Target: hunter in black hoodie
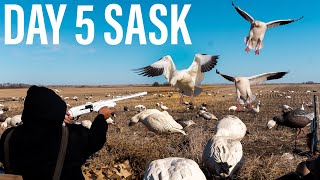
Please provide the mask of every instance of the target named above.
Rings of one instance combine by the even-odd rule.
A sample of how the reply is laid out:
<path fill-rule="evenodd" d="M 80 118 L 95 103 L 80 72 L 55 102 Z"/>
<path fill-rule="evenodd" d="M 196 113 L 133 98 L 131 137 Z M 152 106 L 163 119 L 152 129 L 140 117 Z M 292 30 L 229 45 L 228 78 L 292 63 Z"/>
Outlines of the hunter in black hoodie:
<path fill-rule="evenodd" d="M 15 128 L 9 142 L 10 150 L 10 166 L 14 174 L 22 175 L 24 180 L 47 180 L 52 179 L 57 159 L 61 141 L 62 124 L 65 118 L 66 110 L 66 104 L 57 94 L 48 88 L 33 86 L 28 90 L 24 105 L 24 109 L 22 115 L 23 124 Z M 84 179 L 82 174 L 81 167 L 89 156 L 101 149 L 106 141 L 106 134 L 108 126 L 105 120 L 107 115 L 103 114 L 99 114 L 94 120 L 90 129 L 88 129 L 80 125 L 71 124 L 67 124 L 69 131 L 69 136 L 67 150 L 60 180 L 76 180 Z M 4 164 L 4 142 L 7 135 L 13 128 L 9 128 L 2 134 L 0 142 L 0 161 Z"/>

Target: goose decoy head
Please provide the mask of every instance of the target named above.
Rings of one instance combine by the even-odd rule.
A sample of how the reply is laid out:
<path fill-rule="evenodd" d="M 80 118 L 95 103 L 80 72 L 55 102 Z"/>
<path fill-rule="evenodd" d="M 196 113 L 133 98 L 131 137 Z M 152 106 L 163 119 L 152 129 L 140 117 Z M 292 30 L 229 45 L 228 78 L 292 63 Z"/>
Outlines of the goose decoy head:
<path fill-rule="evenodd" d="M 219 175 L 223 177 L 227 177 L 229 173 L 229 171 L 232 166 L 231 165 L 227 165 L 229 164 L 225 162 L 220 162 L 219 164 L 221 168 L 220 167 L 220 171 Z"/>

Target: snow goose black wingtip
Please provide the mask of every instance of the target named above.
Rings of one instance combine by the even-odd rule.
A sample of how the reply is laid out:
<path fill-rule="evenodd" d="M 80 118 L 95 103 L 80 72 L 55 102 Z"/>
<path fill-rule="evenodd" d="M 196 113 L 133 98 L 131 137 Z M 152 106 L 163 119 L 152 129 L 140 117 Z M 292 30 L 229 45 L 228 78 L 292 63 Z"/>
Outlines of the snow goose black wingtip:
<path fill-rule="evenodd" d="M 235 8 L 239 15 L 241 15 L 243 18 L 251 23 L 253 20 L 254 22 L 254 18 L 252 17 L 246 12 L 242 10 L 238 7 L 235 6 L 232 0 L 232 6 Z"/>
<path fill-rule="evenodd" d="M 272 21 L 267 23 L 267 28 L 271 28 L 283 25 L 290 24 L 290 23 L 298 21 L 304 18 L 304 16 L 301 17 L 297 19 L 280 20 L 278 20 Z"/>
<path fill-rule="evenodd" d="M 270 80 L 279 79 L 281 78 L 290 72 L 278 72 L 273 75 L 267 77 L 267 80 Z"/>
<path fill-rule="evenodd" d="M 150 77 L 159 76 L 163 74 L 163 68 L 156 68 L 151 66 L 148 66 L 144 67 L 132 70 L 139 74 L 140 75 L 146 76 Z"/>
<path fill-rule="evenodd" d="M 234 82 L 235 81 L 235 77 L 229 76 L 230 75 L 221 74 L 216 68 L 216 73 L 218 74 L 227 80 L 232 81 L 230 82 Z"/>
<path fill-rule="evenodd" d="M 204 56 L 208 56 L 211 58 L 208 60 L 209 61 L 201 65 L 201 72 L 204 73 L 210 71 L 216 66 L 218 62 L 217 60 L 219 59 L 219 55 L 214 55 L 200 54 Z"/>

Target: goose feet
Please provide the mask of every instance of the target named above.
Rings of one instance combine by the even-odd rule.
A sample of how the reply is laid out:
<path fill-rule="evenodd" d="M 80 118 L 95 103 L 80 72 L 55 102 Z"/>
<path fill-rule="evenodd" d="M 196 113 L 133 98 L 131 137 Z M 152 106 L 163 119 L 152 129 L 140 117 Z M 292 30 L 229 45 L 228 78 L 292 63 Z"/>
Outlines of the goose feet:
<path fill-rule="evenodd" d="M 240 111 L 241 109 L 241 105 L 238 105 L 236 109 L 236 111 Z"/>
<path fill-rule="evenodd" d="M 253 108 L 252 104 L 249 104 L 245 107 L 250 110 L 251 109 Z"/>
<path fill-rule="evenodd" d="M 249 47 L 246 47 L 245 51 L 248 53 L 250 51 Z"/>
<path fill-rule="evenodd" d="M 255 53 L 255 55 L 259 55 L 259 50 L 256 50 Z"/>

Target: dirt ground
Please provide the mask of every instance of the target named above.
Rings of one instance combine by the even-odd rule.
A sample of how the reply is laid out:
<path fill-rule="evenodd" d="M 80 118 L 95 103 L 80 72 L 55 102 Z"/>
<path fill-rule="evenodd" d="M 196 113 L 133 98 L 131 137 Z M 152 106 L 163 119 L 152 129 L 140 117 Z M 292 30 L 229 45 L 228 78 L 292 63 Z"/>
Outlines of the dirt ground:
<path fill-rule="evenodd" d="M 209 121 L 196 117 L 197 110 L 189 111 L 186 106 L 179 104 L 179 94 L 169 87 L 132 86 L 120 87 L 94 87 L 90 88 L 56 87 L 61 91 L 59 95 L 71 98 L 65 101 L 72 106 L 80 105 L 88 101 L 92 102 L 101 99 L 107 99 L 114 96 L 119 96 L 137 92 L 147 91 L 148 95 L 142 98 L 131 99 L 119 102 L 115 108 L 117 112 L 115 120 L 116 124 L 109 126 L 107 141 L 104 147 L 90 158 L 83 166 L 83 173 L 87 179 L 141 179 L 147 165 L 153 160 L 169 157 L 183 157 L 195 160 L 206 174 L 206 170 L 202 166 L 202 151 L 209 138 L 213 136 L 213 130 L 218 121 Z M 320 95 L 320 85 L 292 84 L 275 84 L 271 85 L 253 86 L 253 92 L 257 94 L 257 99 L 261 101 L 261 111 L 257 114 L 250 114 L 245 111 L 241 112 L 234 112 L 227 109 L 232 105 L 237 105 L 234 85 L 205 85 L 201 87 L 205 90 L 193 102 L 198 107 L 205 102 L 208 110 L 220 119 L 227 115 L 234 115 L 240 118 L 246 125 L 250 133 L 242 141 L 245 163 L 237 175 L 237 179 L 274 179 L 295 170 L 296 165 L 307 157 L 292 154 L 294 143 L 295 130 L 287 128 L 275 128 L 270 130 L 266 128 L 266 122 L 276 115 L 281 114 L 280 106 L 286 104 L 294 108 L 300 107 L 302 102 L 308 103 L 313 101 L 313 95 Z M 191 119 L 197 123 L 186 129 L 187 137 L 181 134 L 159 135 L 146 131 L 143 124 L 139 123 L 132 127 L 128 127 L 128 120 L 136 114 L 134 107 L 139 104 L 143 104 L 148 108 L 157 108 L 156 102 L 161 102 L 169 108 L 168 112 L 176 119 L 181 118 Z M 25 97 L 27 89 L 0 89 L 0 100 L 15 97 Z M 10 116 L 22 113 L 23 101 L 2 101 L 0 103 L 11 108 L 5 115 Z M 304 136 L 297 141 L 297 148 L 307 152 L 306 140 Z M 81 120 L 89 119 L 93 120 L 96 114 L 91 113 L 81 117 Z M 124 113 L 123 106 L 128 106 L 130 111 Z M 72 100 L 72 96 L 79 96 L 79 101 Z M 304 107 L 307 112 L 312 112 L 313 108 Z M 170 91 L 174 92 L 172 96 L 167 96 Z M 185 101 L 189 101 L 189 97 L 185 97 Z M 165 97 L 158 97 L 161 93 Z M 85 99 L 92 95 L 92 99 Z M 109 93 L 110 97 L 106 97 Z"/>

